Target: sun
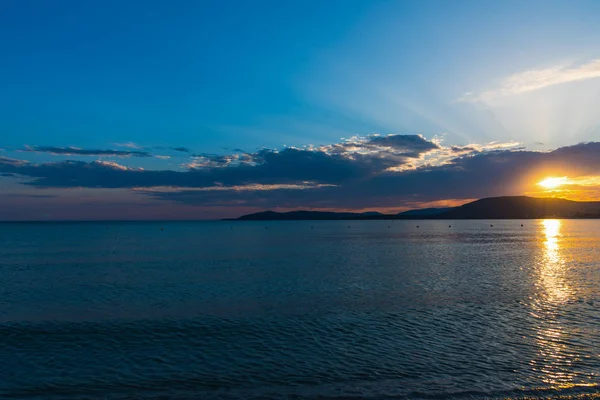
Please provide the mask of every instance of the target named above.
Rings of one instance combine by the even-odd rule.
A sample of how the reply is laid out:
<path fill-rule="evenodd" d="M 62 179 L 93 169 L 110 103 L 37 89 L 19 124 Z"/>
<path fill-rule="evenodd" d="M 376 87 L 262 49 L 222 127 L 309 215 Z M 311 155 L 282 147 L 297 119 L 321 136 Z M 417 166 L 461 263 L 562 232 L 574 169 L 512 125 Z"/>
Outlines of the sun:
<path fill-rule="evenodd" d="M 567 177 L 549 177 L 539 182 L 538 181 L 538 185 L 548 189 L 553 189 L 565 184 L 569 182 Z"/>

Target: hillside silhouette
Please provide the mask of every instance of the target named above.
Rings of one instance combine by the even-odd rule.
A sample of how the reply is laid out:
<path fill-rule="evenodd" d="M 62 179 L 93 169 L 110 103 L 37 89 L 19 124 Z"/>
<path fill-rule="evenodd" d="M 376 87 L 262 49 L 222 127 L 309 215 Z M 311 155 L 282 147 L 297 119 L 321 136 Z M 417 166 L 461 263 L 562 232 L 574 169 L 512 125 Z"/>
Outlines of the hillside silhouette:
<path fill-rule="evenodd" d="M 384 214 L 375 212 L 357 213 L 344 212 L 296 211 L 281 213 L 272 211 L 268 211 L 245 215 L 235 220 L 361 220 L 384 219 L 528 219 L 551 218 L 600 218 L 600 201 L 594 202 L 581 202 L 557 198 L 537 198 L 525 196 L 505 196 L 501 197 L 486 198 L 474 201 L 458 207 L 448 208 L 431 208 L 412 210 L 394 214 Z"/>

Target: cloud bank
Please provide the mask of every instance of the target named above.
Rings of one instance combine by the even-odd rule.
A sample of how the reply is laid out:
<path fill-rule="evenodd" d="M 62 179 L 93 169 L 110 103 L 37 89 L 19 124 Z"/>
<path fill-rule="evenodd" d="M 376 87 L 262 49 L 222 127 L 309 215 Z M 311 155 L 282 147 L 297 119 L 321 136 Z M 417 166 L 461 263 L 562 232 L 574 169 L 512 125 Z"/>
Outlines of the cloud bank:
<path fill-rule="evenodd" d="M 249 153 L 237 152 L 225 155 L 193 154 L 180 170 L 153 170 L 131 167 L 112 160 L 97 160 L 89 162 L 69 160 L 46 163 L 36 163 L 14 158 L 0 157 L 0 174 L 8 179 L 20 178 L 18 186 L 28 190 L 41 189 L 53 192 L 70 189 L 130 191 L 147 199 L 194 207 L 229 207 L 231 217 L 249 208 L 378 209 L 404 208 L 430 202 L 478 198 L 491 196 L 524 194 L 540 178 L 550 175 L 589 176 L 591 180 L 600 173 L 600 143 L 584 143 L 547 152 L 527 151 L 514 142 L 444 146 L 438 140 L 430 140 L 418 135 L 355 136 L 335 144 L 298 148 L 264 149 Z"/>

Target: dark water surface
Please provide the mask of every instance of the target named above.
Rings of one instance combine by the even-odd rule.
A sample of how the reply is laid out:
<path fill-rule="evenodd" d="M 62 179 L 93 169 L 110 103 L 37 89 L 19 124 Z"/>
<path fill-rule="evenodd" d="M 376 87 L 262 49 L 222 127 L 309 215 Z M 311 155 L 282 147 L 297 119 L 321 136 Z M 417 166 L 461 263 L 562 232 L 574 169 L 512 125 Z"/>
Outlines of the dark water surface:
<path fill-rule="evenodd" d="M 364 398 L 482 398 L 549 397 L 584 398 L 598 396 L 600 379 L 600 220 L 541 220 L 537 221 L 411 221 L 141 223 L 62 223 L 0 224 L 0 398 L 43 399 L 69 399 Z"/>

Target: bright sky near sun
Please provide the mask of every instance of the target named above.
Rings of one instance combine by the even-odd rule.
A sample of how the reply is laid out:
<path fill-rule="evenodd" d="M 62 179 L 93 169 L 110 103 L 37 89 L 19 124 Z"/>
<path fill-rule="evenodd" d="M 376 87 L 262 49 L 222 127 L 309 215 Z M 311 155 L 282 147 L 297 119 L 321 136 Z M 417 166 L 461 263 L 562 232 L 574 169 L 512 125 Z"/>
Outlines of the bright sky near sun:
<path fill-rule="evenodd" d="M 195 216 L 228 215 L 259 207 L 335 208 L 335 201 L 349 194 L 329 195 L 336 190 L 351 190 L 350 181 L 362 180 L 364 188 L 372 185 L 373 200 L 388 196 L 390 200 L 339 205 L 344 208 L 404 208 L 427 202 L 468 199 L 497 192 L 441 193 L 435 196 L 418 187 L 406 193 L 378 193 L 390 183 L 363 180 L 390 175 L 410 180 L 411 172 L 428 165 L 439 167 L 454 164 L 454 157 L 505 151 L 518 158 L 519 149 L 536 154 L 600 139 L 600 1 L 593 1 L 296 1 L 65 1 L 7 0 L 0 2 L 0 53 L 0 155 L 7 166 L 0 168 L 0 189 L 14 197 L 25 196 L 32 202 L 75 204 L 73 188 L 87 188 L 84 197 L 98 202 L 168 204 L 180 206 L 182 216 L 192 207 L 210 207 Z M 548 177 L 600 175 L 598 170 L 553 171 L 547 163 L 527 171 L 528 188 L 518 184 L 505 192 L 516 193 L 558 187 L 534 184 Z M 324 179 L 311 173 L 301 176 L 295 171 L 332 170 L 327 162 L 335 158 L 358 161 L 374 155 L 384 164 L 370 171 L 354 163 Z M 70 183 L 82 176 L 74 168 L 80 167 L 124 176 L 101 180 L 98 173 L 84 182 Z M 285 166 L 297 165 L 286 173 L 274 160 L 285 146 L 312 151 L 296 152 L 292 161 L 276 161 Z M 328 195 L 306 198 L 306 204 L 296 204 L 283 195 L 294 190 Z M 168 174 L 136 181 L 126 173 L 141 168 Z M 12 210 L 0 216 L 9 219 L 16 210 L 26 216 L 31 211 L 17 208 L 17 200 L 1 199 Z M 402 144 L 373 140 L 374 135 L 404 135 Z M 230 179 L 241 167 L 252 169 L 245 179 Z M 206 196 L 224 196 L 227 188 L 244 198 L 215 197 L 207 203 Z M 171 187 L 167 198 L 157 198 L 158 188 Z M 184 174 L 200 170 L 198 174 L 166 179 L 169 172 Z M 522 182 L 516 171 L 509 171 L 513 181 Z M 281 171 L 258 174 L 258 167 L 269 170 Z M 361 173 L 343 175 L 356 166 Z M 60 213 L 50 206 L 49 218 Z M 241 208 L 228 210 L 233 201 Z"/>
<path fill-rule="evenodd" d="M 544 187 L 548 189 L 553 189 L 565 184 L 569 182 L 567 177 L 548 177 L 538 183 L 539 185 Z"/>

